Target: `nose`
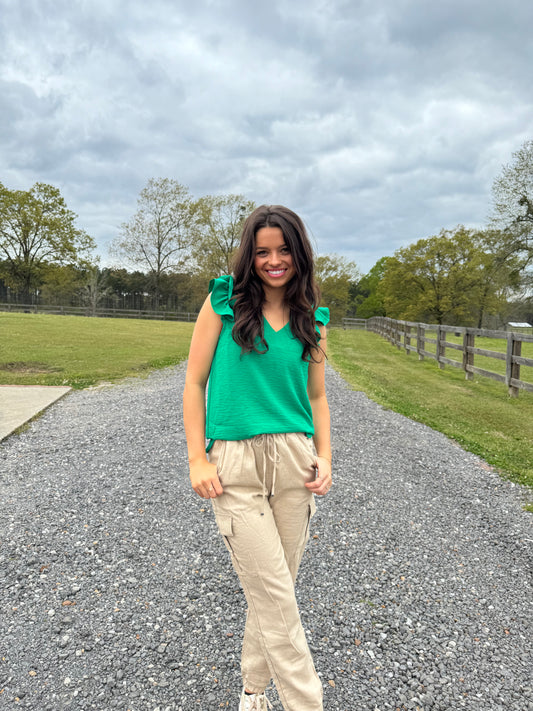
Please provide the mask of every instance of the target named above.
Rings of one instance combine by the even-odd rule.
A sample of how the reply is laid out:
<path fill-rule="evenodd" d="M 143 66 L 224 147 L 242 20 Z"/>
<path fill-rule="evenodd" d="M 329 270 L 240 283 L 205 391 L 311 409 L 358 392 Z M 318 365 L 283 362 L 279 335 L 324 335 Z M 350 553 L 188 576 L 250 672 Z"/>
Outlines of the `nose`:
<path fill-rule="evenodd" d="M 272 266 L 275 266 L 280 264 L 281 260 L 281 256 L 278 252 L 274 251 L 273 251 L 270 256 L 270 262 Z"/>

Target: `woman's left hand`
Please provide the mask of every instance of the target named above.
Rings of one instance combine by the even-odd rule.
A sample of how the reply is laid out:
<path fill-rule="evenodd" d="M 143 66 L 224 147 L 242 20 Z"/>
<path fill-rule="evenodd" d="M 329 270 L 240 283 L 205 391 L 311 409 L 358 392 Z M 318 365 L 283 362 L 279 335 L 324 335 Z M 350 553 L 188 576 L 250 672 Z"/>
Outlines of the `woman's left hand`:
<path fill-rule="evenodd" d="M 317 456 L 315 461 L 316 473 L 316 479 L 313 481 L 305 484 L 306 487 L 312 491 L 312 493 L 322 496 L 328 493 L 332 485 L 331 462 L 327 459 L 323 457 Z"/>

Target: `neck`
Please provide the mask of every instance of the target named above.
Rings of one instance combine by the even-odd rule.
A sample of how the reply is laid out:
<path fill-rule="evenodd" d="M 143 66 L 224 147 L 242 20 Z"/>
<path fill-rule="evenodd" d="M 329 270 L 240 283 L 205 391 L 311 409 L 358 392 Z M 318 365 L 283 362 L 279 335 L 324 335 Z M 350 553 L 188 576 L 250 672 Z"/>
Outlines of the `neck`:
<path fill-rule="evenodd" d="M 263 285 L 264 293 L 265 294 L 264 305 L 271 308 L 283 308 L 285 305 L 284 297 L 285 297 L 285 289 L 269 289 Z"/>

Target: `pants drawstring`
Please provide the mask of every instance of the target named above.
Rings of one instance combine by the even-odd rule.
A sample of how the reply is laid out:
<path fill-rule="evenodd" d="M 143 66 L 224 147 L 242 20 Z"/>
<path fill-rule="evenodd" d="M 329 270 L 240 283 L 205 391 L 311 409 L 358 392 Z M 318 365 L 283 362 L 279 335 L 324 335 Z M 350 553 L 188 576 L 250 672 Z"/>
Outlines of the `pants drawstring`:
<path fill-rule="evenodd" d="M 268 460 L 273 463 L 272 488 L 270 496 L 275 496 L 275 488 L 277 473 L 277 469 L 280 458 L 275 437 L 271 434 L 261 434 L 253 438 L 253 442 L 256 447 L 261 447 L 265 444 L 263 448 L 262 486 L 263 500 L 263 512 L 268 494 L 266 484 L 266 480 Z"/>

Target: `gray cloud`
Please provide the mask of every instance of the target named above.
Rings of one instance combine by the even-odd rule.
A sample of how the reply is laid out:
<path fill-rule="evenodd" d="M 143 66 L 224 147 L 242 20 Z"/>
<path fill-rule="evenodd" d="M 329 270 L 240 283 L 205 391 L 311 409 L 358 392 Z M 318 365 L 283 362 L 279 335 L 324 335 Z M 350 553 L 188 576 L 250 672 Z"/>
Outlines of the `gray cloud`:
<path fill-rule="evenodd" d="M 3 182 L 10 187 L 27 188 L 37 180 L 56 184 L 80 218 L 79 224 L 96 238 L 104 255 L 121 222 L 132 216 L 139 191 L 150 177 L 172 177 L 189 186 L 193 194 L 240 192 L 259 202 L 281 202 L 301 213 L 315 237 L 320 251 L 345 253 L 367 271 L 377 259 L 403 245 L 459 224 L 484 225 L 490 209 L 490 187 L 501 166 L 533 131 L 530 70 L 533 60 L 529 31 L 533 10 L 521 0 L 423 2 L 419 0 L 360 1 L 290 0 L 172 2 L 157 0 L 150 3 L 94 0 L 90 3 L 45 0 L 38 3 L 10 3 L 0 18 L 0 152 Z"/>

